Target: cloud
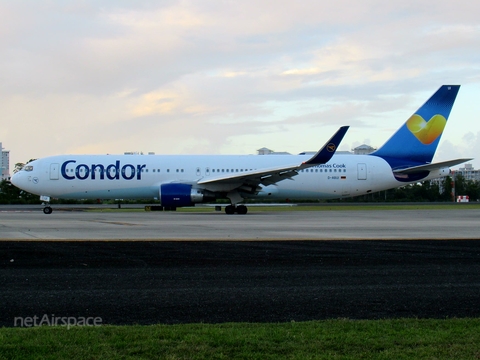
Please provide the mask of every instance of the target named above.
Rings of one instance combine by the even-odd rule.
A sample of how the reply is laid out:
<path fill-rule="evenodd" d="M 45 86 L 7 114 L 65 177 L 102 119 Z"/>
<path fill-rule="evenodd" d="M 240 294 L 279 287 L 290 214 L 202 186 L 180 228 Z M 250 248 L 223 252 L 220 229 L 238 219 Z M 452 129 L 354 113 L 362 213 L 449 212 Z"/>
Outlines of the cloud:
<path fill-rule="evenodd" d="M 446 82 L 471 84 L 471 97 L 479 94 L 480 32 L 477 16 L 480 4 L 464 0 L 458 2 L 406 1 L 379 2 L 371 0 L 360 2 L 341 0 L 333 2 L 249 1 L 235 2 L 201 1 L 123 2 L 87 1 L 6 2 L 0 3 L 0 107 L 3 116 L 0 138 L 16 160 L 67 152 L 93 152 L 154 151 L 158 153 L 190 152 L 201 153 L 250 153 L 262 146 L 294 152 L 317 149 L 321 135 L 333 133 L 339 125 L 352 125 L 344 144 L 369 142 L 379 147 L 437 87 Z M 466 140 L 449 127 L 444 135 L 444 148 L 457 147 Z M 478 123 L 465 116 L 456 115 L 458 120 L 475 135 L 480 130 Z"/>

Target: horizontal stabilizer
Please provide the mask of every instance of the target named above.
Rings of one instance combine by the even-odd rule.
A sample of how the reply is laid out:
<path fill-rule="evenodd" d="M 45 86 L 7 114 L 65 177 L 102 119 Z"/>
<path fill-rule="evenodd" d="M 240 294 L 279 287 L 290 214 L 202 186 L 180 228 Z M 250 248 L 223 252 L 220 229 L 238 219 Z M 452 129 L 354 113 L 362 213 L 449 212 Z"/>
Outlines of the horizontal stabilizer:
<path fill-rule="evenodd" d="M 412 174 L 424 171 L 432 171 L 447 167 L 455 166 L 456 165 L 472 160 L 471 158 L 466 158 L 468 159 L 458 159 L 441 162 L 411 167 L 403 169 L 394 170 L 393 172 L 396 174 Z"/>

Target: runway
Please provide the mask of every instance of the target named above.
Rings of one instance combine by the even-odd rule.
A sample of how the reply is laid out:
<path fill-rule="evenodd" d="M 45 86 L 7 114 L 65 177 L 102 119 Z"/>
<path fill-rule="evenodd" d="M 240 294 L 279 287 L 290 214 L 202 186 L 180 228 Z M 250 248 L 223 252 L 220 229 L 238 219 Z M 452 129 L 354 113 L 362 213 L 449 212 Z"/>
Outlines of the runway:
<path fill-rule="evenodd" d="M 14 326 L 14 318 L 51 316 L 64 317 L 100 317 L 103 324 L 138 324 L 249 321 L 256 322 L 300 321 L 336 318 L 369 319 L 407 317 L 476 317 L 480 315 L 480 244 L 477 227 L 480 211 L 473 209 L 433 210 L 253 212 L 243 216 L 230 216 L 217 212 L 197 213 L 100 213 L 59 211 L 47 216 L 38 212 L 0 209 L 0 326 Z"/>
<path fill-rule="evenodd" d="M 428 239 L 480 239 L 480 232 L 478 224 L 480 217 L 480 209 L 466 209 L 462 207 L 443 210 L 439 209 L 427 210 L 419 206 L 418 210 L 404 210 L 292 211 L 265 211 L 252 209 L 247 215 L 230 215 L 213 211 L 192 213 L 182 212 L 101 212 L 55 211 L 50 215 L 43 214 L 40 209 L 26 211 L 18 210 L 26 208 L 12 208 L 4 207 L 4 211 L 0 212 L 0 240 L 123 240 L 127 241 L 152 240 L 319 240 Z"/>

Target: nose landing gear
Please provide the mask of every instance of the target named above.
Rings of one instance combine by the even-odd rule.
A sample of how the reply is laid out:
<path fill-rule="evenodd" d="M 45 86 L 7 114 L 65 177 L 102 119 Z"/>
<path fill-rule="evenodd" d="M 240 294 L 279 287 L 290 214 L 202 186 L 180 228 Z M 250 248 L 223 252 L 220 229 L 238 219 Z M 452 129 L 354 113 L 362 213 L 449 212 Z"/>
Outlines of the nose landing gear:
<path fill-rule="evenodd" d="M 50 200 L 50 196 L 47 196 L 41 195 L 40 198 L 41 201 L 43 201 L 45 202 L 41 205 L 45 205 L 44 206 L 43 210 L 44 214 L 51 214 L 53 211 L 49 204 Z"/>

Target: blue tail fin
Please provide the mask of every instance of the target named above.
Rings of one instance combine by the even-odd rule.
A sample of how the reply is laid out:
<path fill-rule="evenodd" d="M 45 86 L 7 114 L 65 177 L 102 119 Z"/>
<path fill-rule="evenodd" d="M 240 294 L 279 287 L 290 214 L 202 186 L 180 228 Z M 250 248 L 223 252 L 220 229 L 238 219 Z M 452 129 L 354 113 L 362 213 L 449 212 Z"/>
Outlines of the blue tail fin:
<path fill-rule="evenodd" d="M 459 85 L 442 85 L 431 97 L 424 105 L 417 110 L 395 134 L 380 148 L 370 155 L 378 156 L 386 160 L 393 169 L 397 169 L 412 166 L 427 164 L 431 162 L 439 142 L 448 118 L 460 87 Z"/>

